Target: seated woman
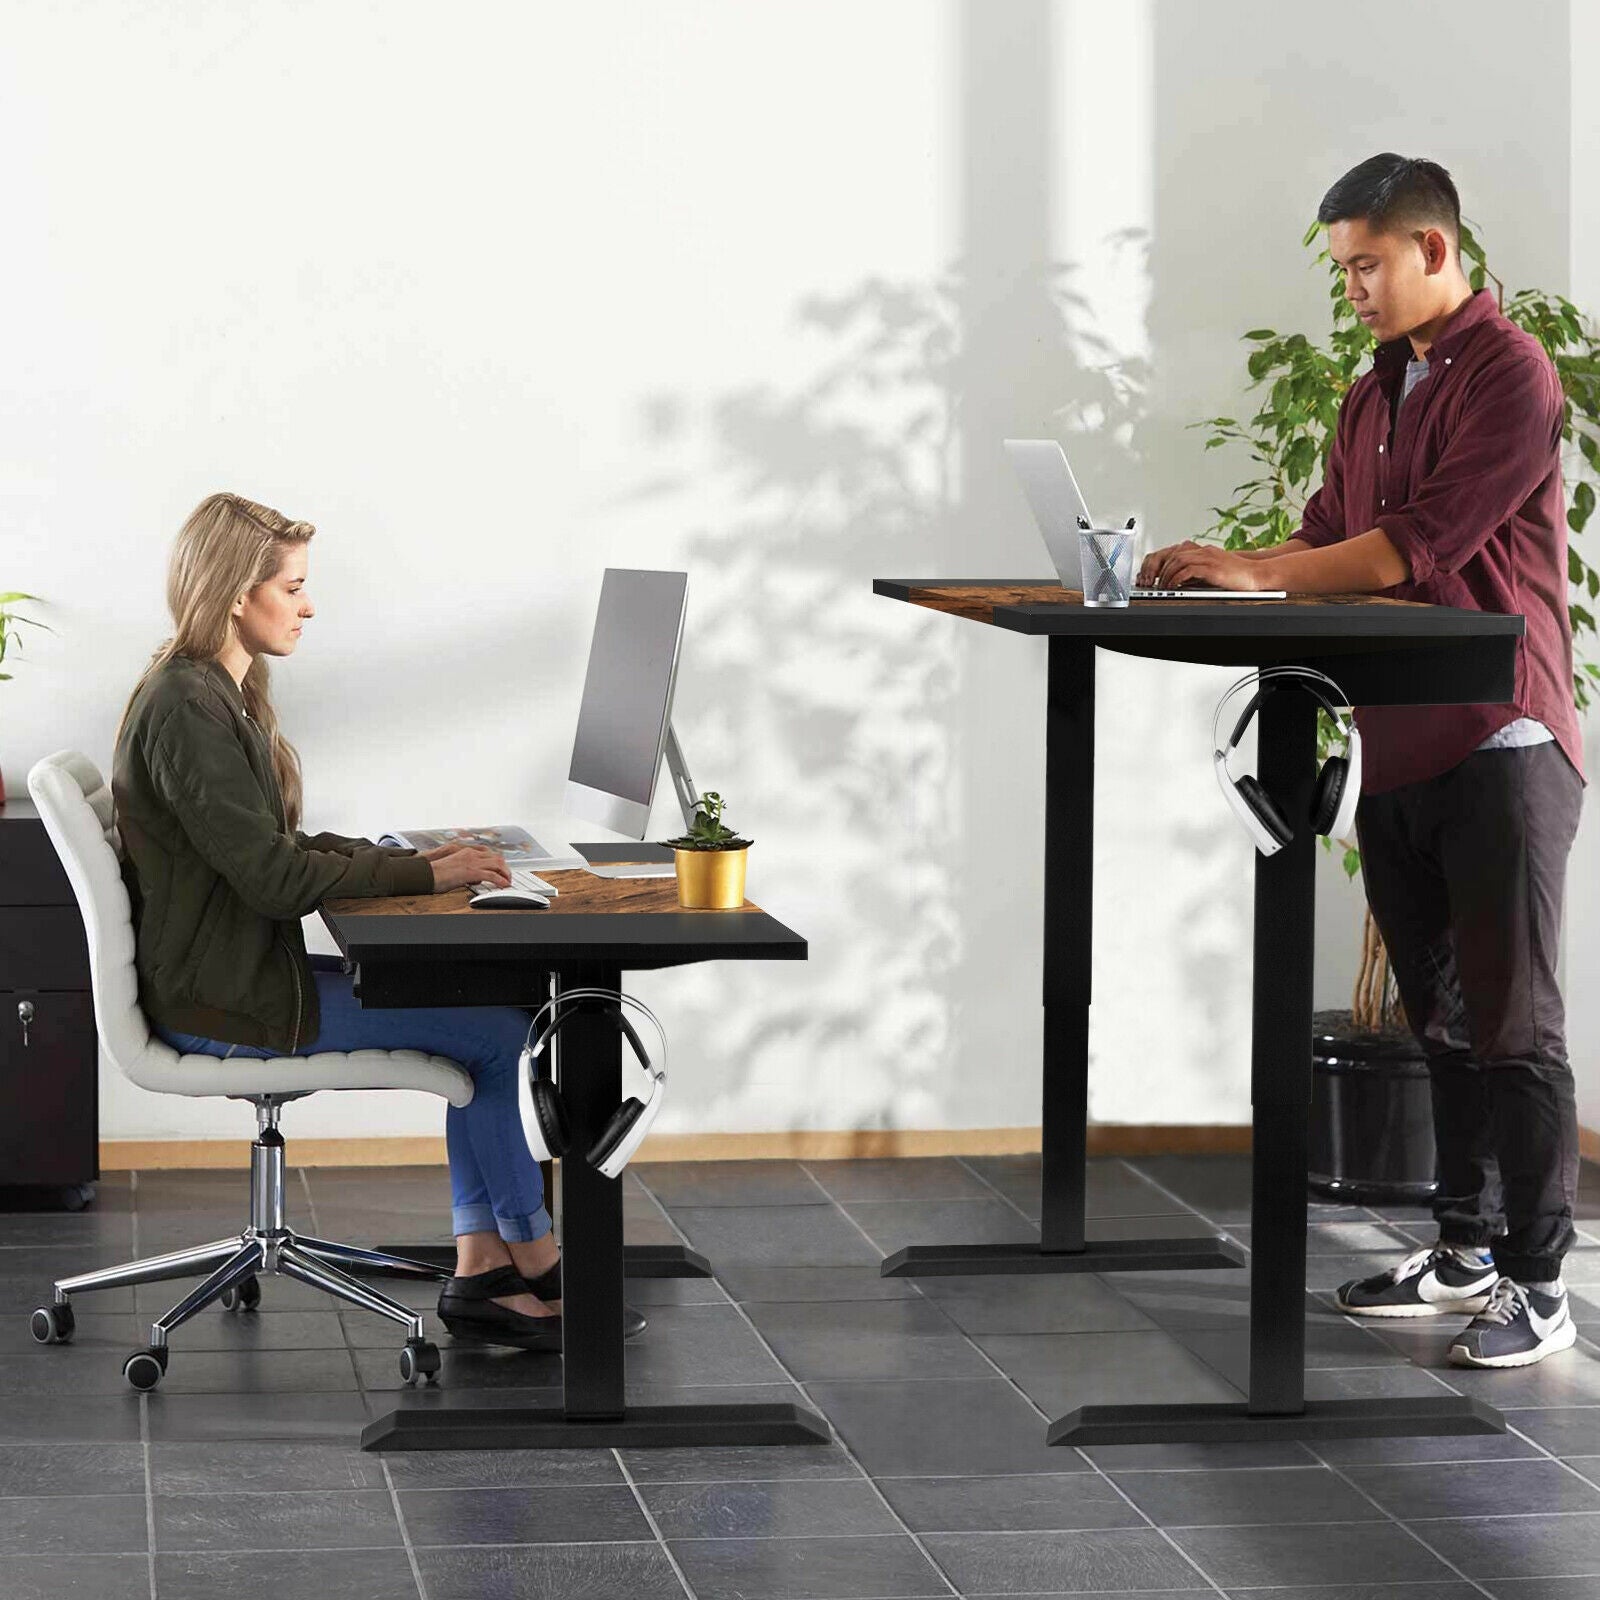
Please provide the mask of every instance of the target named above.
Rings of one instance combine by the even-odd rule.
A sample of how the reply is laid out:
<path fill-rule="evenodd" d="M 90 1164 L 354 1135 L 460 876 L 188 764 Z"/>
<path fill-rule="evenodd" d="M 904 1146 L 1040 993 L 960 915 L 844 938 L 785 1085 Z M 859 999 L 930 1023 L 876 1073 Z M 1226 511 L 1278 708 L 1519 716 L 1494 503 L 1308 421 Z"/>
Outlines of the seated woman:
<path fill-rule="evenodd" d="M 128 702 L 115 744 L 113 791 L 136 927 L 140 1000 L 155 1032 L 182 1053 L 264 1058 L 366 1048 L 422 1050 L 455 1059 L 475 1081 L 474 1099 L 445 1116 L 457 1266 L 441 1292 L 438 1315 L 452 1334 L 531 1349 L 560 1349 L 560 1261 L 538 1166 L 527 1148 L 518 1111 L 516 1073 L 530 1017 L 517 1006 L 361 1010 L 337 959 L 307 959 L 300 920 L 328 896 L 424 895 L 481 882 L 510 883 L 503 857 L 482 848 L 445 846 L 424 854 L 376 846 L 366 839 L 298 832 L 302 780 L 297 753 L 278 729 L 265 658 L 290 656 L 314 610 L 306 589 L 308 545 L 315 529 L 232 493 L 204 499 L 184 524 L 171 555 L 166 592 L 175 632 L 157 651 Z M 644 1319 L 630 1310 L 628 1333 L 641 1331 Z"/>

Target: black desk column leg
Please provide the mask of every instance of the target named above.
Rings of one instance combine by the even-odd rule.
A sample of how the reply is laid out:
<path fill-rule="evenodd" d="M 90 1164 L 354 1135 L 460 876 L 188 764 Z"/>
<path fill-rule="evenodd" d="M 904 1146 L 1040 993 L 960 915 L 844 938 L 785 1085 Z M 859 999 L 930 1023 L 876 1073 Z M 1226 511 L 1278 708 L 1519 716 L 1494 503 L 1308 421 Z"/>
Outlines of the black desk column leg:
<path fill-rule="evenodd" d="M 1086 1236 L 1087 1126 L 1092 944 L 1096 663 L 1094 646 L 1088 639 L 1059 635 L 1049 638 L 1043 891 L 1041 1217 L 1039 1242 L 906 1246 L 887 1257 L 881 1269 L 883 1277 L 988 1274 L 1135 1271 L 1237 1267 L 1245 1260 L 1235 1245 L 1219 1237 L 1139 1238 L 1089 1241 Z"/>
<path fill-rule="evenodd" d="M 1041 1249 L 1046 1252 L 1082 1252 L 1085 1247 L 1086 1126 L 1088 1111 L 1088 1058 L 1091 975 L 1094 808 L 1095 650 L 1087 640 L 1058 636 L 1049 640 L 1044 858 L 1043 1013 Z"/>
<path fill-rule="evenodd" d="M 624 1411 L 623 1286 L 623 1218 L 621 1182 L 601 1175 L 582 1157 L 621 1103 L 622 1038 L 609 1016 L 598 1010 L 582 1009 L 568 1016 L 556 1041 L 558 1085 L 571 1122 L 572 1152 L 562 1163 L 564 1410 L 569 1419 L 619 1418 Z M 619 969 L 604 969 L 583 975 L 582 983 L 615 990 L 621 988 Z"/>
<path fill-rule="evenodd" d="M 1295 838 L 1272 857 L 1257 857 L 1255 881 L 1252 1077 L 1252 1201 L 1250 1414 L 1295 1414 L 1305 1409 L 1304 1370 L 1308 1136 L 1311 1077 L 1316 836 L 1307 822 L 1316 762 L 1316 704 L 1307 693 L 1282 689 L 1263 698 L 1259 724 L 1258 773 L 1263 786 L 1295 826 Z"/>
<path fill-rule="evenodd" d="M 1315 851 L 1319 848 L 1307 818 L 1315 771 L 1316 704 L 1301 692 L 1279 691 L 1264 698 L 1260 716 L 1259 779 L 1295 826 L 1296 837 L 1276 854 L 1256 861 L 1252 1065 L 1253 1163 L 1249 1394 L 1246 1402 L 1084 1405 L 1053 1423 L 1047 1436 L 1051 1445 L 1148 1444 L 1158 1442 L 1238 1443 L 1274 1440 L 1489 1433 L 1504 1431 L 1504 1418 L 1477 1399 L 1446 1395 L 1411 1398 L 1306 1400 L 1304 1375 L 1308 1125 L 1310 1103 Z"/>

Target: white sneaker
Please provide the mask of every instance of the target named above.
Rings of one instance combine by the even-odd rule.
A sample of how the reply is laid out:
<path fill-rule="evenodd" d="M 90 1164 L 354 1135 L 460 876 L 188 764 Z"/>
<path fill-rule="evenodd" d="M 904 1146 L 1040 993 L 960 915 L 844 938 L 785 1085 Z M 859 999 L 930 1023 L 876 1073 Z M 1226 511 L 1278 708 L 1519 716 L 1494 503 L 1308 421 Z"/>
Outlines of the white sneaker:
<path fill-rule="evenodd" d="M 1339 1309 L 1357 1316 L 1407 1318 L 1480 1312 L 1486 1307 L 1497 1276 L 1493 1264 L 1467 1265 L 1452 1247 L 1423 1248 L 1385 1272 L 1366 1279 L 1347 1282 L 1336 1291 L 1335 1299 Z"/>
<path fill-rule="evenodd" d="M 1518 1367 L 1533 1364 L 1554 1353 L 1572 1347 L 1577 1336 L 1565 1292 L 1552 1296 L 1526 1288 L 1503 1276 L 1494 1285 L 1488 1304 L 1451 1345 L 1447 1354 L 1452 1364 L 1483 1368 Z"/>

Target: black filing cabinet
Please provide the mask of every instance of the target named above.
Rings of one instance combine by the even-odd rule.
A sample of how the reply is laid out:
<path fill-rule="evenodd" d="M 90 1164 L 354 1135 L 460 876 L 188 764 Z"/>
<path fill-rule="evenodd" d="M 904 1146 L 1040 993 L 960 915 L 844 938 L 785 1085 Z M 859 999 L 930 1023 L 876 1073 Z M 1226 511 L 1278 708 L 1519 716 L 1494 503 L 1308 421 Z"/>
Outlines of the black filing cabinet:
<path fill-rule="evenodd" d="M 68 880 L 31 799 L 12 797 L 0 806 L 0 1185 L 59 1189 L 62 1202 L 75 1208 L 93 1194 L 86 1186 L 98 1178 L 98 1044 L 83 920 Z"/>

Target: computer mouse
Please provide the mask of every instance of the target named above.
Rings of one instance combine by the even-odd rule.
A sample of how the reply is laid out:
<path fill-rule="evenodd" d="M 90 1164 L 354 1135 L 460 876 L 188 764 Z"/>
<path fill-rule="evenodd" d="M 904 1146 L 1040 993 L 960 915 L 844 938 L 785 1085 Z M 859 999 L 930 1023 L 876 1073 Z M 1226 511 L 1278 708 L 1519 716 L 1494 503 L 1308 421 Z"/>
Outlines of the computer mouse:
<path fill-rule="evenodd" d="M 546 909 L 550 903 L 548 897 L 535 893 L 512 889 L 497 889 L 478 892 L 470 897 L 469 904 L 472 908 L 491 909 Z"/>

